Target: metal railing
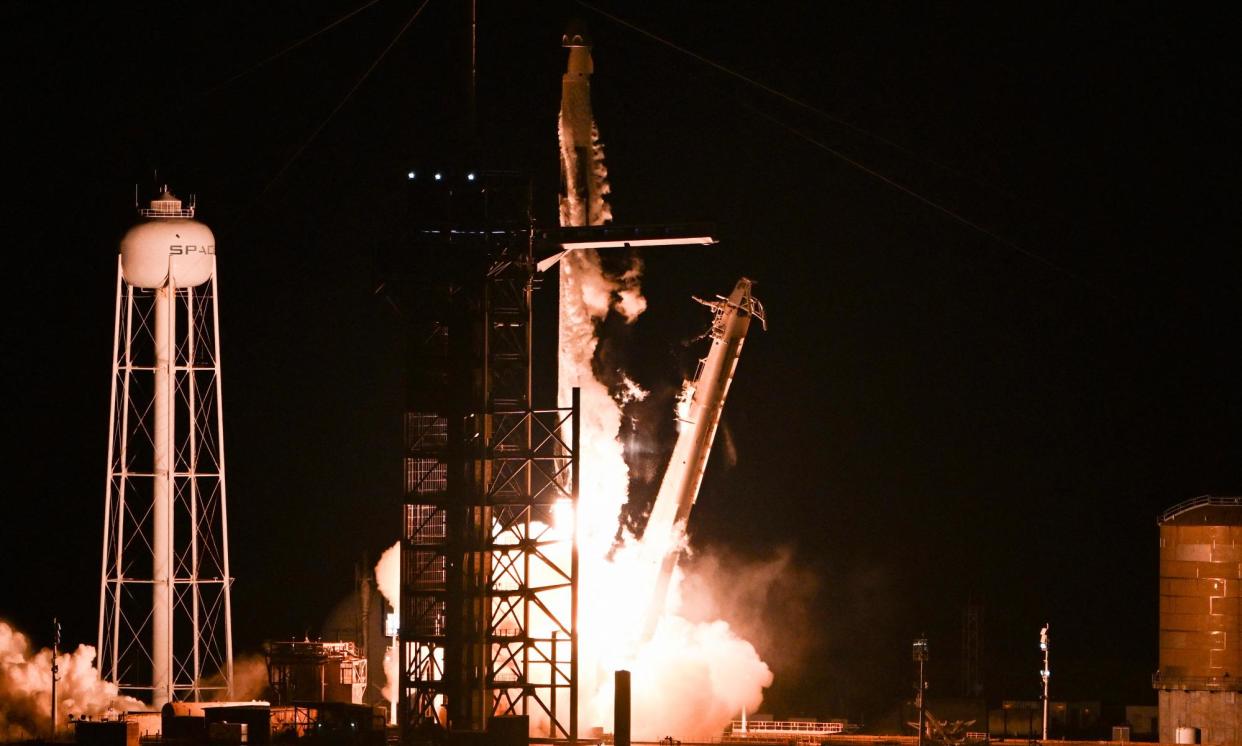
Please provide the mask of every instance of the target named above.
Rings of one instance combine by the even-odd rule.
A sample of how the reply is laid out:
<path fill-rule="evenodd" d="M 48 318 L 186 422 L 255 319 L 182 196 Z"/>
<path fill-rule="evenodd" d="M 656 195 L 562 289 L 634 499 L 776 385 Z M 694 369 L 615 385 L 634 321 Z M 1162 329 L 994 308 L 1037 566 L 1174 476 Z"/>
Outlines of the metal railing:
<path fill-rule="evenodd" d="M 1158 523 L 1162 524 L 1174 519 L 1187 512 L 1205 506 L 1228 507 L 1242 507 L 1242 497 L 1220 497 L 1209 495 L 1203 495 L 1198 497 L 1192 498 L 1177 504 L 1167 510 L 1159 516 Z"/>
<path fill-rule="evenodd" d="M 154 200 L 149 207 L 141 207 L 137 210 L 142 217 L 171 218 L 193 218 L 195 214 L 195 206 L 192 201 L 189 206 L 184 206 L 181 200 Z"/>
<path fill-rule="evenodd" d="M 841 721 L 820 722 L 810 721 L 750 721 L 744 724 L 739 720 L 731 722 L 730 735 L 735 738 L 753 736 L 757 737 L 775 735 L 788 735 L 795 736 L 811 734 L 819 735 L 842 734 L 845 729 L 845 723 Z"/>

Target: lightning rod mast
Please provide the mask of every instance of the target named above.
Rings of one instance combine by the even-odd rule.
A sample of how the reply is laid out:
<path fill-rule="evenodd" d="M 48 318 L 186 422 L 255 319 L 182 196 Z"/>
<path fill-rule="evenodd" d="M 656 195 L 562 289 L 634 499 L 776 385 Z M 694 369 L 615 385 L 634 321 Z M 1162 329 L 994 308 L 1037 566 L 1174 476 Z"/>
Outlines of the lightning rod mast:
<path fill-rule="evenodd" d="M 1040 672 L 1042 684 L 1042 740 L 1046 741 L 1048 737 L 1049 686 L 1050 673 L 1049 658 L 1049 624 L 1045 623 L 1041 629 L 1039 647 L 1043 654 L 1043 665 Z"/>

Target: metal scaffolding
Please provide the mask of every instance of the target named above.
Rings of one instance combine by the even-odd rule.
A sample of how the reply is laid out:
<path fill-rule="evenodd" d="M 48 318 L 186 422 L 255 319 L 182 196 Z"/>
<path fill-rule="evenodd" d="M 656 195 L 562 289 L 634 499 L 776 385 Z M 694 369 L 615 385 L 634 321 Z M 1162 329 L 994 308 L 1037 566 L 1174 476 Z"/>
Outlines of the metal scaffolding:
<path fill-rule="evenodd" d="M 407 737 L 441 727 L 457 732 L 483 732 L 495 716 L 524 715 L 551 737 L 572 738 L 577 731 L 577 547 L 576 543 L 577 447 L 561 434 L 577 432 L 578 407 L 539 409 L 532 407 L 531 338 L 536 236 L 529 217 L 530 185 L 504 173 L 484 173 L 429 183 L 417 196 L 416 230 L 409 255 L 395 260 L 386 289 L 406 318 L 411 348 L 405 427 L 405 497 L 401 568 L 400 635 L 400 719 Z"/>

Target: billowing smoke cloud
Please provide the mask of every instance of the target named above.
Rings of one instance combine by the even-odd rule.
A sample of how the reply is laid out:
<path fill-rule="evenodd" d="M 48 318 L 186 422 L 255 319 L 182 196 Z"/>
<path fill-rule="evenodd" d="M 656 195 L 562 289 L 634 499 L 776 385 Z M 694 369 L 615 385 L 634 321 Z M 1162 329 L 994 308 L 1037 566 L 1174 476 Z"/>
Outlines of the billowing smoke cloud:
<path fill-rule="evenodd" d="M 601 225 L 612 220 L 611 208 L 605 197 L 612 191 L 607 179 L 607 169 L 604 156 L 604 147 L 600 138 L 598 126 L 592 120 L 591 127 L 591 144 L 592 148 L 591 177 L 593 181 L 588 216 L 590 225 Z"/>
<path fill-rule="evenodd" d="M 381 594 L 392 608 L 399 613 L 400 565 L 400 544 L 399 541 L 384 551 L 374 569 L 377 587 Z M 398 651 L 387 647 L 383 663 L 383 673 L 385 680 L 381 689 L 382 696 L 391 703 L 396 701 L 396 687 L 399 666 Z"/>
<path fill-rule="evenodd" d="M 632 729 L 634 737 L 649 741 L 672 735 L 679 740 L 710 741 L 720 736 L 723 728 L 743 711 L 755 712 L 762 701 L 762 689 L 772 682 L 772 673 L 749 642 L 741 639 L 724 620 L 702 623 L 691 622 L 675 614 L 666 614 L 652 638 L 644 643 L 624 665 L 632 672 Z M 607 680 L 598 690 L 592 703 L 600 721 L 608 730 L 612 729 L 613 681 Z"/>
<path fill-rule="evenodd" d="M 256 654 L 247 654 L 234 658 L 234 674 L 232 698 L 236 701 L 245 701 L 263 699 L 269 687 L 267 663 L 264 656 Z"/>
<path fill-rule="evenodd" d="M 620 268 L 604 266 L 597 251 L 569 251 L 561 260 L 559 365 L 560 375 L 559 402 L 567 405 L 572 387 L 581 389 L 580 445 L 581 489 L 577 520 L 580 550 L 579 625 L 579 686 L 583 734 L 594 725 L 612 729 L 613 671 L 623 668 L 631 670 L 633 685 L 633 736 L 644 740 L 671 735 L 681 739 L 711 739 L 744 710 L 757 710 L 773 675 L 753 646 L 722 618 L 703 611 L 726 611 L 725 604 L 704 602 L 704 589 L 713 585 L 706 577 L 687 587 L 695 592 L 690 604 L 684 604 L 679 594 L 683 580 L 680 570 L 674 577 L 666 610 L 650 637 L 640 637 L 651 596 L 648 565 L 643 562 L 643 541 L 684 544 L 686 535 L 636 538 L 620 521 L 628 496 L 629 472 L 621 439 L 622 405 L 645 398 L 646 392 L 618 371 L 597 375 L 598 331 L 611 313 L 631 324 L 647 308 L 640 287 L 642 266 L 635 258 Z M 611 219 L 602 144 L 592 123 L 590 149 L 575 149 L 562 117 L 560 129 L 563 169 L 567 182 L 560 206 L 562 225 L 598 225 Z M 377 585 L 390 604 L 399 608 L 399 544 L 383 553 L 375 569 Z M 386 659 L 384 697 L 394 698 L 398 662 Z M 568 551 L 563 544 L 544 548 L 549 555 Z M 532 719 L 533 732 L 545 732 L 547 723 Z M 579 169 L 578 157 L 591 157 L 589 168 Z M 589 185 L 574 183 L 583 177 L 593 181 Z M 567 617 L 568 607 L 557 612 Z"/>
<path fill-rule="evenodd" d="M 264 655 L 253 653 L 234 656 L 233 669 L 233 686 L 231 692 L 226 689 L 218 689 L 209 691 L 205 698 L 212 701 L 248 701 L 265 699 L 268 695 L 269 683 L 267 662 Z M 223 686 L 225 679 L 223 672 L 207 678 L 203 683 L 208 687 L 216 687 Z"/>
<path fill-rule="evenodd" d="M 0 742 L 47 736 L 51 727 L 50 713 L 52 676 L 52 651 L 46 648 L 33 652 L 27 637 L 5 622 L 0 621 Z M 57 684 L 57 703 L 58 721 L 63 728 L 69 716 L 79 718 L 86 716 L 95 719 L 112 716 L 129 709 L 147 709 L 144 704 L 133 698 L 119 695 L 116 685 L 100 680 L 94 664 L 96 652 L 93 646 L 79 645 L 75 651 L 60 654 L 57 658 L 60 679 Z"/>
<path fill-rule="evenodd" d="M 579 677 L 584 723 L 612 729 L 612 672 L 622 667 L 631 670 L 633 689 L 633 735 L 649 740 L 670 735 L 680 738 L 711 739 L 745 708 L 754 711 L 762 701 L 763 689 L 772 683 L 772 674 L 753 646 L 717 617 L 692 620 L 680 615 L 678 599 L 670 603 L 649 639 L 640 637 L 651 596 L 643 543 L 657 542 L 662 546 L 685 544 L 682 526 L 676 526 L 676 536 L 634 536 L 622 522 L 622 511 L 628 499 L 629 475 L 621 439 L 622 406 L 646 394 L 620 372 L 605 371 L 603 377 L 623 383 L 611 391 L 595 367 L 601 323 L 611 310 L 631 324 L 647 308 L 640 286 L 642 265 L 635 259 L 619 272 L 605 272 L 596 251 L 574 251 L 562 258 L 560 296 L 559 401 L 566 406 L 571 387 L 579 387 L 581 399 L 579 530 L 580 554 Z M 561 204 L 562 225 L 597 225 L 613 217 L 604 197 L 609 191 L 598 129 L 593 124 L 589 188 L 573 183 L 580 171 L 562 118 L 560 130 L 563 170 L 568 180 Z M 675 597 L 680 576 L 672 583 Z"/>
<path fill-rule="evenodd" d="M 617 533 L 618 518 L 627 500 L 628 469 L 619 436 L 623 415 L 606 382 L 599 380 L 592 369 L 598 345 L 597 327 L 613 310 L 630 324 L 647 308 L 640 289 L 641 265 L 635 257 L 629 265 L 611 273 L 604 270 L 598 251 L 590 249 L 567 252 L 561 260 L 558 362 L 559 375 L 558 400 L 561 406 L 569 406 L 573 387 L 581 389 L 581 426 L 582 494 L 592 496 L 591 510 L 579 513 L 580 541 L 584 544 L 609 546 Z M 591 148 L 579 150 L 563 112 L 558 127 L 565 188 L 561 200 L 561 224 L 568 226 L 601 225 L 613 218 L 605 196 L 610 192 L 598 128 L 592 120 L 590 126 Z M 587 168 L 579 168 L 578 157 L 591 157 Z M 585 177 L 590 184 L 577 183 Z"/>
<path fill-rule="evenodd" d="M 799 673 L 805 660 L 814 657 L 810 654 L 824 642 L 815 633 L 816 625 L 812 623 L 813 605 L 819 586 L 819 578 L 796 561 L 791 548 L 782 547 L 763 557 L 746 557 L 718 548 L 696 551 L 683 562 L 684 577 L 678 591 L 681 614 L 694 622 L 725 618 L 738 634 L 755 645 L 768 662 L 785 674 Z"/>
<path fill-rule="evenodd" d="M 623 282 L 605 274 L 595 250 L 570 251 L 562 260 L 560 291 L 559 379 L 558 398 L 562 406 L 569 406 L 573 388 L 579 388 L 581 400 L 581 424 L 582 494 L 591 496 L 592 508 L 579 514 L 581 542 L 586 544 L 610 546 L 617 532 L 617 519 L 627 500 L 628 471 L 618 434 L 622 424 L 622 413 L 607 384 L 593 373 L 593 364 L 598 346 L 597 325 L 615 307 L 619 313 L 641 307 L 634 299 L 642 297 L 634 287 L 629 291 L 631 300 L 622 305 L 620 291 L 625 288 Z"/>

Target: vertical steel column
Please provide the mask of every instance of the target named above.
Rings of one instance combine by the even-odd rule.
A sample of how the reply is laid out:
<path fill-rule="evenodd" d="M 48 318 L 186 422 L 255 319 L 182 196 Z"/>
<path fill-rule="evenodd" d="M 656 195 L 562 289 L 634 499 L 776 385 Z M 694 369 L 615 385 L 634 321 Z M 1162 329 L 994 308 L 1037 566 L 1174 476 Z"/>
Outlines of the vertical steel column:
<path fill-rule="evenodd" d="M 155 290 L 154 327 L 155 346 L 153 423 L 152 574 L 152 618 L 151 641 L 152 679 L 152 705 L 157 708 L 172 700 L 175 683 L 173 668 L 173 628 L 174 524 L 173 474 L 175 470 L 175 375 L 172 358 L 175 353 L 174 337 L 176 326 L 174 299 L 175 289 L 172 285 L 172 263 L 169 259 L 169 283 Z"/>
<path fill-rule="evenodd" d="M 218 292 L 218 262 L 213 254 L 211 261 L 210 285 L 213 331 L 213 357 L 216 421 L 216 467 L 220 520 L 220 534 L 222 550 L 222 582 L 224 626 L 224 647 L 225 686 L 227 695 L 231 700 L 234 695 L 234 659 L 231 602 L 231 587 L 233 580 L 230 567 L 229 538 L 229 527 L 227 515 L 226 461 L 223 428 L 222 360 L 221 355 Z"/>
<path fill-rule="evenodd" d="M 558 656 L 557 652 L 558 632 L 554 629 L 551 634 L 550 667 L 549 679 L 550 687 L 550 716 L 548 732 L 548 738 L 555 738 L 557 727 L 557 702 L 558 698 L 557 683 L 558 676 L 557 669 Z"/>
<path fill-rule="evenodd" d="M 571 555 L 571 630 L 570 733 L 568 737 L 571 744 L 576 744 L 579 733 L 578 681 L 579 676 L 579 526 L 580 477 L 581 392 L 579 386 L 572 389 L 572 481 L 573 529 Z"/>
<path fill-rule="evenodd" d="M 521 344 L 524 352 L 524 408 L 531 409 L 533 402 L 533 381 L 532 377 L 533 347 L 533 312 L 532 295 L 533 249 L 528 233 L 523 256 L 523 280 L 519 293 L 524 312 Z M 531 651 L 535 643 L 530 639 L 532 622 L 531 609 L 534 599 L 526 598 L 523 602 L 523 633 L 527 638 L 522 651 L 523 658 L 522 667 L 525 687 L 521 714 L 531 716 L 534 709 L 530 704 L 534 694 L 531 681 L 532 665 Z M 533 416 L 524 418 L 522 440 L 527 451 L 533 453 Z M 555 706 L 556 696 L 554 664 L 550 669 L 549 678 L 550 721 L 555 729 Z M 522 492 L 534 501 L 534 479 L 533 470 L 529 464 L 523 474 Z M 532 539 L 533 525 L 533 504 L 524 508 L 522 534 L 528 540 Z M 528 586 L 532 581 L 531 551 L 523 552 L 523 577 Z M 552 644 L 555 648 L 556 631 L 552 630 Z"/>
<path fill-rule="evenodd" d="M 122 292 L 123 288 L 121 259 L 118 253 L 117 262 L 116 297 L 114 316 L 114 335 L 111 353 L 111 365 L 112 377 L 110 385 L 110 404 L 108 430 L 109 434 L 105 488 L 104 530 L 102 537 L 102 547 L 97 645 L 96 649 L 100 657 L 96 664 L 102 669 L 105 664 L 103 658 L 106 649 L 104 645 L 106 601 L 107 597 L 109 556 L 108 549 L 112 526 L 113 478 L 116 444 L 114 436 L 116 424 L 117 381 L 119 374 L 118 352 L 120 345 Z"/>

